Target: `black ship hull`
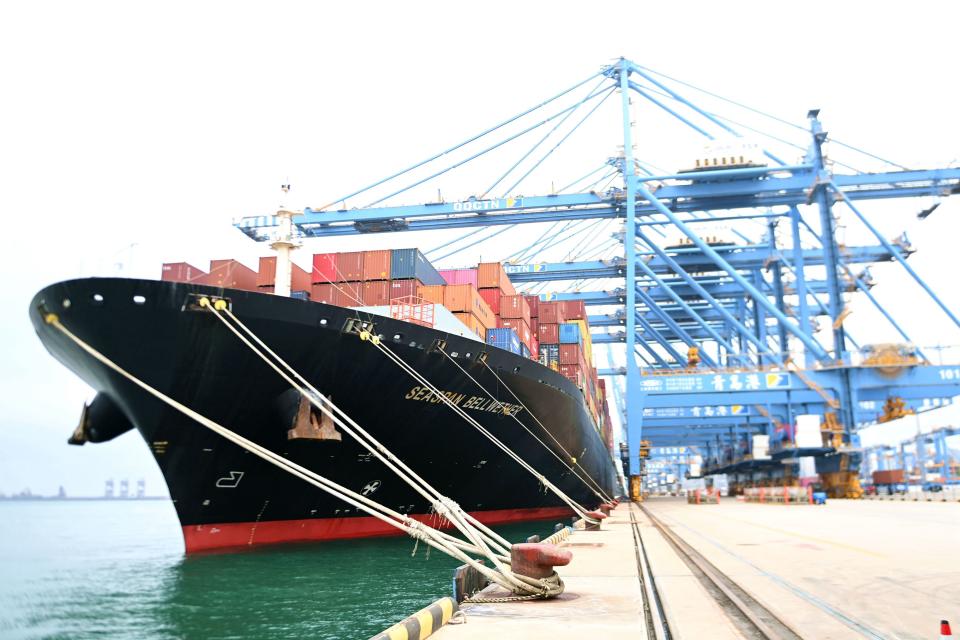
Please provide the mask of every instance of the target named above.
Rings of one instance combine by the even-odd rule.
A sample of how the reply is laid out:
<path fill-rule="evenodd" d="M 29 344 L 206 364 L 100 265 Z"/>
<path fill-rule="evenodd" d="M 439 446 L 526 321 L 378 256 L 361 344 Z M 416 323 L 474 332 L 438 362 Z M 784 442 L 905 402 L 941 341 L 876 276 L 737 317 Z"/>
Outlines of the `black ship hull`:
<path fill-rule="evenodd" d="M 226 440 L 153 397 L 93 359 L 44 320 L 45 313 L 55 313 L 66 328 L 138 378 L 207 417 L 289 459 L 403 513 L 431 522 L 430 505 L 344 433 L 341 439 L 308 410 L 297 393 L 209 312 L 195 306 L 198 294 L 227 298 L 234 314 L 296 370 L 435 487 L 487 523 L 564 517 L 571 510 L 499 449 L 369 343 L 347 329 L 352 320 L 372 321 L 383 342 L 494 434 L 583 506 L 595 507 L 599 501 L 591 489 L 502 410 L 498 402 L 519 406 L 511 391 L 523 401 L 516 416 L 562 457 L 563 453 L 526 412 L 531 411 L 609 496 L 614 492 L 614 465 L 577 388 L 563 376 L 533 361 L 476 341 L 421 326 L 338 307 L 263 294 L 178 283 L 123 279 L 81 279 L 54 284 L 35 295 L 29 314 L 39 336 L 52 355 L 99 392 L 75 434 L 76 441 L 103 441 L 135 427 L 150 448 L 164 476 L 182 526 L 187 552 L 282 542 L 388 535 L 396 531 Z M 492 399 L 433 346 L 445 339 L 447 352 L 493 395 Z M 480 353 L 503 380 L 503 385 L 477 358 Z"/>

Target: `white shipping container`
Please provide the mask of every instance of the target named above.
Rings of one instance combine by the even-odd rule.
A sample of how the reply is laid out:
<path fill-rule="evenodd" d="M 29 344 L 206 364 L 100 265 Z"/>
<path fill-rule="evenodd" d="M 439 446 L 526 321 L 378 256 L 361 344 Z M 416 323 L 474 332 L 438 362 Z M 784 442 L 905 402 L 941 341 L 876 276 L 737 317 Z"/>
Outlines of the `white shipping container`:
<path fill-rule="evenodd" d="M 752 445 L 752 456 L 754 460 L 763 460 L 770 459 L 769 450 L 769 436 L 765 435 L 754 435 Z"/>

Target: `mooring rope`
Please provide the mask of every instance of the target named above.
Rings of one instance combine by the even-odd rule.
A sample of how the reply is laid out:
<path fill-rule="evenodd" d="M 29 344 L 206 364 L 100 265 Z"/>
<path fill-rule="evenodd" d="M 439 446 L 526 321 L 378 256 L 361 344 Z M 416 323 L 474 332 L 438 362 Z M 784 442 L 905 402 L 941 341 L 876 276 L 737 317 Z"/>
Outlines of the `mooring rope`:
<path fill-rule="evenodd" d="M 513 573 L 507 569 L 497 571 L 468 556 L 464 551 L 479 553 L 479 549 L 458 540 L 453 544 L 448 535 L 410 517 L 393 510 L 281 456 L 236 433 L 161 392 L 124 369 L 66 328 L 55 313 L 44 313 L 44 320 L 63 334 L 93 358 L 156 398 L 219 435 L 266 461 L 319 488 L 363 512 L 406 533 L 418 541 L 423 540 L 426 544 L 467 564 L 492 581 L 514 592 L 523 591 L 531 595 L 538 594 L 542 598 L 554 597 L 562 591 L 562 580 L 558 584 L 552 578 L 541 580 Z"/>
<path fill-rule="evenodd" d="M 543 423 L 539 420 L 513 391 L 489 365 L 484 358 L 482 363 L 496 378 L 500 383 L 514 398 L 520 405 L 540 426 L 550 437 L 567 457 L 567 461 L 552 449 L 512 412 L 508 414 L 548 451 L 562 463 L 598 497 L 604 502 L 612 502 L 612 500 L 578 462 L 576 458 L 564 447 Z M 482 384 L 448 353 L 442 347 L 439 351 L 445 356 L 466 376 L 472 381 L 489 397 L 493 399 L 503 408 L 503 403 L 495 399 L 493 394 L 487 389 Z M 586 477 L 581 476 L 573 467 L 573 465 L 581 469 Z"/>
<path fill-rule="evenodd" d="M 330 418 L 429 502 L 437 513 L 451 522 L 480 549 L 486 549 L 486 554 L 494 561 L 494 552 L 486 548 L 492 544 L 504 557 L 509 555 L 510 542 L 484 526 L 477 527 L 473 523 L 474 519 L 463 511 L 457 503 L 440 493 L 330 400 L 322 394 L 291 366 L 267 345 L 249 328 L 232 313 L 224 301 L 220 300 L 211 303 L 208 298 L 202 298 L 200 304 L 209 310 L 247 346 L 313 405 Z M 254 346 L 247 338 L 238 331 L 238 327 L 264 351 Z M 236 323 L 236 327 L 225 319 L 224 314 Z M 477 528 L 481 529 L 480 538 L 473 531 Z M 265 354 L 270 355 L 277 362 L 272 362 Z"/>
<path fill-rule="evenodd" d="M 558 497 L 583 519 L 591 524 L 599 522 L 589 512 L 574 501 L 547 478 L 528 463 L 455 403 L 450 400 L 446 395 L 382 343 L 379 336 L 373 335 L 368 331 L 361 331 L 360 336 L 361 340 L 368 341 L 383 353 L 392 361 L 426 387 L 445 404 L 466 421 L 480 432 L 505 453 L 541 482 L 546 489 L 552 492 Z"/>

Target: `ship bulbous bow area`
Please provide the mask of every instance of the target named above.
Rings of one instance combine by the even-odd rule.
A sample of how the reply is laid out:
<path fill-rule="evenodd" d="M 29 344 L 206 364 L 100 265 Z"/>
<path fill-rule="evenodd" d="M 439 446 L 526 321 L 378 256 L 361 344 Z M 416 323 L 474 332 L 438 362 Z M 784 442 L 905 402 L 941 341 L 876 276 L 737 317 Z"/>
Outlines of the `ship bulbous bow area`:
<path fill-rule="evenodd" d="M 134 425 L 113 399 L 103 393 L 98 393 L 92 402 L 84 405 L 77 425 L 68 440 L 69 445 L 82 445 L 88 442 L 95 443 L 107 442 L 133 429 Z"/>

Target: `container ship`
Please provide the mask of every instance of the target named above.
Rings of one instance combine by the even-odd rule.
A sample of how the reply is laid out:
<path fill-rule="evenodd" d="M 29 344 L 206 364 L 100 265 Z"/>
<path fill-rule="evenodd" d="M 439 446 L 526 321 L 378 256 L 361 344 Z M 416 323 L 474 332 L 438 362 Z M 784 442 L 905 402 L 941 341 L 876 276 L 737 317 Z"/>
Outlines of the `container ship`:
<path fill-rule="evenodd" d="M 226 300 L 233 314 L 291 366 L 437 489 L 486 524 L 567 517 L 573 511 L 435 395 L 357 334 L 368 331 L 579 504 L 592 508 L 599 502 L 594 486 L 613 496 L 616 484 L 612 432 L 603 383 L 592 364 L 589 327 L 582 302 L 549 302 L 517 293 L 500 263 L 486 263 L 470 268 L 438 272 L 417 249 L 314 254 L 312 272 L 290 264 L 292 296 L 273 294 L 277 258 L 262 258 L 257 272 L 234 260 L 213 260 L 207 272 L 185 263 L 164 264 L 161 280 L 90 278 L 55 283 L 36 294 L 30 306 L 31 320 L 47 351 L 97 391 L 69 440 L 73 444 L 105 442 L 135 428 L 146 442 L 164 476 L 182 528 L 187 553 L 279 543 L 391 535 L 393 529 L 221 438 L 108 369 L 44 320 L 51 313 L 74 335 L 153 388 L 266 448 L 411 517 L 439 525 L 425 500 L 313 407 L 198 301 L 205 296 Z M 575 457 L 579 476 L 564 461 Z"/>

